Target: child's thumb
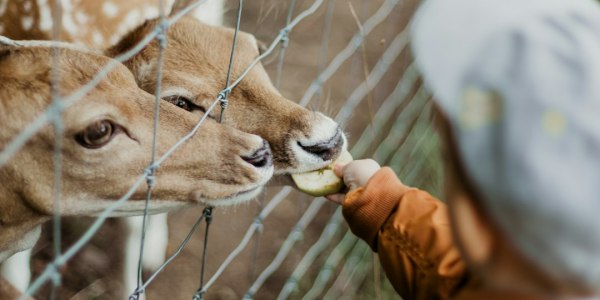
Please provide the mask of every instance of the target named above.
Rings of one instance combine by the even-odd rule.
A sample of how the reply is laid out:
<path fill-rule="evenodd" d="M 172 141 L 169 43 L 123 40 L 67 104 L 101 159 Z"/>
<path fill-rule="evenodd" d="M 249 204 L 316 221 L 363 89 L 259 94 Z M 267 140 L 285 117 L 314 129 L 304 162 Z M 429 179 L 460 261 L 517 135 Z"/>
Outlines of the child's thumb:
<path fill-rule="evenodd" d="M 337 163 L 336 165 L 335 163 L 333 170 L 336 176 L 340 177 L 338 178 L 343 178 L 343 171 L 344 167 L 348 164 Z"/>

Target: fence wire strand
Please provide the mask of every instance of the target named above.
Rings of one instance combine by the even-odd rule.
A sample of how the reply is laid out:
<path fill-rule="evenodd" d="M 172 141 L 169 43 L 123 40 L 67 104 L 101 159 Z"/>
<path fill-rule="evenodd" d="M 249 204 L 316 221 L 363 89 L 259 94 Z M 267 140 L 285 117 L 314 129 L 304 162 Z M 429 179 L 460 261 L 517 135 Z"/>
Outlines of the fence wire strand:
<path fill-rule="evenodd" d="M 245 71 L 231 84 L 224 89 L 191 131 L 176 143 L 151 165 L 137 179 L 127 193 L 104 210 L 79 240 L 64 253 L 56 257 L 46 268 L 38 278 L 34 281 L 21 298 L 34 294 L 44 283 L 51 279 L 55 281 L 59 273 L 58 268 L 62 266 L 80 250 L 93 236 L 108 217 L 119 207 L 130 198 L 133 194 L 151 174 L 152 170 L 159 168 L 161 163 L 171 156 L 171 154 L 194 135 L 218 103 L 222 103 L 224 96 L 240 83 L 255 65 L 273 52 L 275 47 L 281 39 L 286 38 L 290 31 L 301 21 L 316 11 L 324 0 L 316 0 L 309 8 L 298 15 L 292 22 L 282 29 L 269 48 L 246 67 Z M 85 85 L 62 99 L 61 111 L 73 105 L 102 81 L 110 71 L 123 62 L 131 58 L 157 37 L 160 33 L 199 5 L 206 1 L 200 1 L 196 2 L 160 23 L 155 29 L 128 51 L 116 57 L 107 64 Z M 39 117 L 14 138 L 0 154 L 0 168 L 38 131 L 52 119 L 57 112 L 49 108 Z M 139 289 L 144 290 L 147 285 L 146 283 Z"/>
<path fill-rule="evenodd" d="M 308 225 L 314 218 L 326 201 L 324 198 L 317 198 L 312 202 L 298 222 L 294 227 L 281 247 L 273 261 L 263 271 L 256 280 L 250 287 L 246 293 L 243 299 L 252 299 L 258 290 L 271 275 L 277 270 L 291 250 L 295 243 L 302 239 L 302 233 Z"/>
<path fill-rule="evenodd" d="M 60 256 L 62 239 L 61 230 L 62 227 L 60 215 L 61 211 L 62 185 L 62 147 L 63 145 L 62 140 L 64 132 L 64 127 L 61 110 L 62 102 L 60 98 L 60 74 L 59 70 L 60 60 L 60 49 L 57 47 L 52 47 L 51 52 L 51 96 L 52 100 L 51 105 L 54 111 L 52 121 L 54 129 L 53 177 L 53 235 L 52 239 L 54 255 L 54 258 Z M 52 16 L 53 21 L 52 30 L 52 41 L 59 41 L 60 37 L 62 20 L 62 3 L 57 0 L 54 4 L 54 10 Z M 50 299 L 55 300 L 61 283 L 61 275 L 59 274 L 53 277 Z"/>
<path fill-rule="evenodd" d="M 159 125 L 160 106 L 161 98 L 161 93 L 163 70 L 164 51 L 166 47 L 166 27 L 160 26 L 162 30 L 158 33 L 156 38 L 159 45 L 159 50 L 157 60 L 157 73 L 156 75 L 157 83 L 155 91 L 154 118 L 153 123 L 153 133 L 151 151 L 151 159 L 149 165 L 150 166 L 154 165 L 156 159 L 157 137 L 157 133 Z M 142 223 L 139 254 L 137 266 L 136 283 L 136 290 L 134 290 L 128 299 L 135 300 L 139 299 L 140 294 L 144 292 L 140 287 L 142 283 L 142 264 L 144 252 L 146 233 L 148 218 L 148 208 L 152 193 L 152 189 L 155 184 L 155 175 L 156 169 L 152 167 L 149 167 L 146 179 L 147 189 L 142 219 Z M 159 12 L 159 19 L 161 24 L 165 24 L 165 12 L 163 0 L 158 0 Z"/>
<path fill-rule="evenodd" d="M 405 49 L 407 42 L 407 35 L 405 30 L 394 39 L 390 46 L 366 80 L 369 80 L 375 84 L 367 85 L 363 83 L 351 94 L 353 100 L 349 103 L 355 108 L 364 97 L 379 81 L 399 54 Z M 366 30 L 363 27 L 363 32 L 369 32 L 387 16 L 390 12 L 386 10 L 390 4 L 393 8 L 397 1 L 388 1 L 382 5 L 380 9 L 375 13 L 373 17 L 369 18 L 365 24 Z M 332 76 L 338 70 L 342 63 L 348 59 L 351 55 L 350 51 L 347 46 L 341 53 L 350 53 L 347 57 L 338 55 L 332 62 L 325 71 L 319 74 L 317 78 L 322 77 L 325 72 L 329 72 L 328 77 Z M 283 245 L 287 247 L 282 247 L 278 252 L 277 257 L 262 274 L 272 274 L 274 270 L 271 269 L 280 266 L 280 262 L 289 251 L 286 244 Z M 406 86 L 412 85 L 406 81 L 414 81 L 414 76 L 409 76 L 408 70 L 402 78 L 400 86 L 403 87 L 396 93 L 408 94 Z M 251 298 L 266 279 L 262 280 L 257 280 L 251 287 L 244 298 Z M 349 118 L 349 114 L 339 114 L 335 121 L 342 122 Z M 255 229 L 251 226 L 241 244 L 246 244 L 246 238 L 251 230 Z M 223 271 L 219 271 L 213 277 L 215 280 Z M 360 46 L 359 42 L 353 52 Z M 362 39 L 364 35 L 357 33 Z M 299 103 L 304 106 L 308 103 Z M 224 263 L 221 267 L 227 267 Z M 310 86 L 307 92 L 310 93 Z M 306 217 L 306 213 L 301 218 Z M 235 251 L 235 255 L 240 253 Z M 336 222 L 334 219 L 330 222 Z"/>
<path fill-rule="evenodd" d="M 344 49 L 336 55 L 336 56 L 330 63 L 317 77 L 311 84 L 299 102 L 300 105 L 305 106 L 309 103 L 315 94 L 319 91 L 321 87 L 343 64 L 346 61 L 356 52 L 364 41 L 363 36 L 367 35 L 378 25 L 383 22 L 392 11 L 394 7 L 400 0 L 386 0 L 380 7 L 375 14 L 374 14 L 364 23 L 362 31 L 358 31 Z"/>
<path fill-rule="evenodd" d="M 290 31 L 303 20 L 318 10 L 324 0 L 315 0 L 310 7 L 291 20 L 295 0 L 291 0 L 285 26 L 280 31 L 268 48 L 247 66 L 239 77 L 230 84 L 230 77 L 241 16 L 243 0 L 239 0 L 238 16 L 225 87 L 191 131 L 179 140 L 161 156 L 156 158 L 156 133 L 158 121 L 162 67 L 163 44 L 160 48 L 157 77 L 158 83 L 155 95 L 155 120 L 151 162 L 145 172 L 139 176 L 129 190 L 100 214 L 91 226 L 74 245 L 61 254 L 60 249 L 60 221 L 55 221 L 54 232 L 59 242 L 54 244 L 56 256 L 29 288 L 24 296 L 33 294 L 47 281 L 60 282 L 59 268 L 75 255 L 92 237 L 106 219 L 138 190 L 145 181 L 148 185 L 138 268 L 138 287 L 133 295 L 139 295 L 185 247 L 202 220 L 207 220 L 206 211 L 200 216 L 176 251 L 143 283 L 141 277 L 141 262 L 143 254 L 147 207 L 154 181 L 154 173 L 167 158 L 197 132 L 210 113 L 220 103 L 222 120 L 227 103 L 227 96 L 248 74 L 253 67 L 270 54 L 280 45 L 279 60 L 276 71 L 276 85 L 279 86 Z M 403 149 L 393 155 L 390 161 L 393 165 L 406 156 L 406 148 L 403 143 L 418 131 L 412 126 L 404 120 L 405 115 L 416 116 L 412 124 L 422 123 L 427 109 L 426 94 L 422 86 L 410 100 L 405 100 L 410 93 L 418 78 L 412 63 L 407 69 L 396 88 L 383 103 L 375 115 L 375 122 L 366 128 L 353 149 L 353 153 L 362 156 L 366 151 L 369 140 L 364 137 L 379 131 L 392 116 L 393 111 L 407 101 L 406 109 L 402 110 L 388 136 L 379 146 L 375 154 L 376 158 L 388 158 L 391 149 Z M 121 62 L 127 61 L 155 39 L 164 44 L 164 34 L 168 27 L 207 0 L 199 0 L 167 19 L 164 14 L 163 1 L 159 0 L 161 22 L 156 28 L 133 47 L 104 66 L 86 85 L 64 97 L 53 96 L 53 105 L 9 143 L 0 154 L 0 168 L 4 165 L 33 135 L 49 122 L 55 125 L 55 149 L 60 149 L 59 131 L 62 127 L 61 112 L 74 104 L 97 85 L 107 74 Z M 322 87 L 359 48 L 368 34 L 388 17 L 399 0 L 385 0 L 379 8 L 363 25 L 361 31 L 356 33 L 346 47 L 336 55 L 326 68 L 319 67 L 319 74 L 307 89 L 299 103 L 305 107 Z M 391 65 L 404 50 L 408 42 L 407 32 L 403 30 L 389 46 L 363 83 L 354 90 L 335 118 L 339 122 L 345 122 L 364 98 L 379 82 Z M 245 298 L 251 300 L 263 284 L 279 267 L 326 200 L 318 197 L 306 210 L 272 261 L 248 289 Z M 282 202 L 292 189 L 286 186 L 280 190 L 259 213 L 236 248 L 232 251 L 209 280 L 204 284 L 204 271 L 201 272 L 201 283 L 195 295 L 201 296 L 207 291 L 248 244 L 255 233 L 261 229 L 263 220 Z M 330 244 L 341 225 L 342 218 L 339 208 L 332 216 L 321 236 L 301 259 L 277 299 L 286 299 L 292 294 L 299 281 L 319 254 Z M 350 250 L 367 247 L 348 231 L 326 260 L 312 287 L 302 299 L 316 299 L 326 287 L 335 269 Z M 60 151 L 55 150 L 54 170 L 55 174 L 55 211 L 60 212 Z M 330 0 L 323 37 L 328 39 L 335 0 Z M 411 182 L 420 174 L 417 167 L 426 162 L 428 158 L 424 157 L 405 174 Z M 411 149 L 409 154 L 420 146 L 422 141 L 432 133 L 426 127 L 425 133 Z M 325 295 L 326 299 L 338 297 L 334 288 L 338 286 L 336 281 Z M 400 141 L 395 133 L 406 132 L 404 140 Z M 327 47 L 323 46 L 322 56 L 327 57 Z M 349 281 L 355 271 L 346 271 Z M 6 40 L 0 37 L 2 43 L 21 42 Z M 342 272 L 350 265 L 348 260 Z"/>

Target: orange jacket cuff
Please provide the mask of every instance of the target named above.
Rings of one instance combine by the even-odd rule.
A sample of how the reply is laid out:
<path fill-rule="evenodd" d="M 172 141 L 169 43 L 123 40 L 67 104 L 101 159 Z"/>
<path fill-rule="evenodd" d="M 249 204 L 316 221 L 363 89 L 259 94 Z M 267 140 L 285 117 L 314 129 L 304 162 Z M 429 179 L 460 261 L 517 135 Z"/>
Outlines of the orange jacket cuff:
<path fill-rule="evenodd" d="M 373 175 L 365 186 L 351 191 L 346 195 L 343 206 L 343 214 L 352 232 L 360 238 L 366 241 L 375 252 L 377 251 L 377 235 L 381 227 L 396 208 L 399 198 L 411 188 L 403 184 L 397 177 L 392 169 L 388 167 L 383 167 Z"/>

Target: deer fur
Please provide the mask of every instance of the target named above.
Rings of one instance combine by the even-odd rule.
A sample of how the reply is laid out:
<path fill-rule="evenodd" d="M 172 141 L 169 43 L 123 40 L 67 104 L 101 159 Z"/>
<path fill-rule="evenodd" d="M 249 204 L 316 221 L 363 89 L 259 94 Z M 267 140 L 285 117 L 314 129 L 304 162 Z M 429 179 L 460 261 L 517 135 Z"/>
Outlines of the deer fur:
<path fill-rule="evenodd" d="M 273 150 L 275 170 L 275 174 L 291 174 L 319 169 L 331 163 L 346 146 L 346 139 L 338 124 L 329 118 L 318 112 L 311 111 L 282 96 L 272 84 L 263 66 L 259 62 L 228 96 L 229 103 L 224 118 L 226 124 L 247 132 L 259 135 L 269 141 Z M 232 29 L 207 25 L 191 17 L 185 17 L 168 28 L 167 34 L 168 47 L 164 50 L 162 83 L 162 97 L 176 95 L 190 100 L 196 107 L 190 112 L 200 116 L 219 92 L 224 88 L 229 59 L 229 53 L 234 33 Z M 156 64 L 159 48 L 158 42 L 154 41 L 131 59 L 124 63 L 133 73 L 137 83 L 143 90 L 150 91 L 156 89 Z M 245 69 L 259 54 L 257 41 L 251 34 L 239 32 L 232 72 L 232 78 L 237 79 Z M 106 51 L 107 56 L 115 56 L 128 50 L 157 26 L 159 20 L 150 20 L 128 34 L 117 44 Z M 212 111 L 211 118 L 220 118 L 220 111 Z"/>
<path fill-rule="evenodd" d="M 130 72 L 120 64 L 96 87 L 81 100 L 62 113 L 65 128 L 63 136 L 59 138 L 62 144 L 63 164 L 60 214 L 64 216 L 96 216 L 125 193 L 149 163 L 152 139 L 153 109 L 154 97 L 138 88 Z M 274 173 L 267 144 L 262 138 L 207 120 L 198 132 L 161 165 L 156 174 L 156 182 L 149 208 L 151 214 L 198 204 L 224 205 L 253 199 Z M 0 169 L 0 239 L 0 259 L 4 259 L 16 252 L 32 247 L 39 235 L 41 224 L 54 215 L 52 151 L 55 138 L 52 126 L 48 125 L 41 130 Z M 51 50 L 44 47 L 28 47 L 0 46 L 0 117 L 3 129 L 0 134 L 1 149 L 50 105 Z M 60 47 L 59 56 L 60 94 L 68 94 L 87 83 L 110 58 Z M 163 153 L 180 138 L 187 134 L 196 123 L 196 118 L 166 102 L 160 102 L 160 125 L 157 132 L 157 153 Z M 114 130 L 107 142 L 94 149 L 90 148 L 79 137 L 104 120 L 114 124 Z M 143 211 L 146 186 L 137 189 L 130 200 L 114 212 L 113 216 L 140 215 Z M 257 155 L 261 155 L 262 163 L 255 163 Z"/>
<path fill-rule="evenodd" d="M 125 34 L 145 20 L 157 17 L 159 13 L 158 1 L 140 0 L 129 0 L 125 1 L 113 0 L 60 0 L 62 9 L 62 21 L 60 40 L 74 43 L 97 49 L 103 49 L 110 45 L 114 44 Z M 0 0 L 0 34 L 17 39 L 25 38 L 35 40 L 48 40 L 52 38 L 53 15 L 55 5 L 55 0 Z M 213 25 L 221 25 L 224 7 L 223 0 L 208 0 L 191 13 L 196 17 Z M 195 1 L 164 0 L 165 8 L 174 7 L 179 10 Z"/>
<path fill-rule="evenodd" d="M 285 98 L 274 88 L 262 65 L 258 64 L 229 96 L 229 105 L 225 113 L 225 123 L 240 130 L 258 135 L 269 141 L 274 155 L 275 173 L 288 184 L 287 175 L 321 168 L 331 163 L 346 146 L 346 138 L 336 123 L 322 114 L 308 110 Z M 181 96 L 189 99 L 196 107 L 189 113 L 198 116 L 224 87 L 233 34 L 233 30 L 209 25 L 187 16 L 167 31 L 168 46 L 165 52 L 161 97 Z M 106 50 L 106 54 L 114 56 L 125 51 L 155 27 L 158 21 L 150 20 L 132 30 L 115 44 L 115 37 L 132 28 L 131 24 L 123 24 L 117 17 L 111 21 L 101 21 L 104 16 L 98 16 L 93 22 L 103 26 L 86 26 L 94 30 L 105 30 L 114 36 L 110 37 L 102 32 L 102 43 L 96 43 L 93 38 L 99 34 L 82 33 L 70 34 L 66 29 L 63 38 L 77 43 L 104 49 L 108 39 L 114 45 Z M 156 59 L 158 55 L 158 45 L 154 42 L 125 64 L 134 74 L 136 81 L 140 87 L 152 93 L 156 87 Z M 152 216 L 149 225 L 155 228 L 147 237 L 148 248 L 143 263 L 146 268 L 154 269 L 164 260 L 166 249 L 166 217 Z M 233 79 L 237 78 L 243 70 L 258 54 L 257 40 L 250 34 L 241 32 L 234 58 Z M 139 250 L 139 235 L 134 234 L 141 225 L 141 218 L 128 218 L 127 257 L 134 257 Z M 213 16 L 222 16 L 222 7 L 215 0 L 211 0 L 206 3 L 213 3 L 212 9 L 198 9 L 195 13 L 196 18 L 201 14 L 212 16 L 211 24 L 218 25 L 220 21 Z M 144 0 L 131 1 L 131 7 L 125 8 L 128 4 L 119 1 L 122 11 L 133 11 L 152 6 L 154 2 L 141 5 Z M 171 15 L 176 13 L 194 1 L 177 0 L 172 5 Z M 131 293 L 135 272 L 126 271 L 126 290 Z M 126 259 L 126 270 L 134 270 L 138 260 Z M 25 33 L 19 28 L 18 37 L 37 32 L 33 29 Z M 4 14 L 0 18 L 18 19 L 19 14 L 8 16 Z M 49 29 L 38 36 L 33 37 L 49 38 Z M 89 0 L 81 0 L 79 6 L 91 5 Z M 63 20 L 63 28 L 69 24 L 68 18 Z M 220 113 L 216 111 L 211 116 L 218 119 Z M 94 16 L 95 9 L 85 14 Z M 150 13 L 143 16 L 149 20 Z M 113 24 L 120 24 L 116 29 Z M 207 17 L 199 17 L 205 21 Z"/>

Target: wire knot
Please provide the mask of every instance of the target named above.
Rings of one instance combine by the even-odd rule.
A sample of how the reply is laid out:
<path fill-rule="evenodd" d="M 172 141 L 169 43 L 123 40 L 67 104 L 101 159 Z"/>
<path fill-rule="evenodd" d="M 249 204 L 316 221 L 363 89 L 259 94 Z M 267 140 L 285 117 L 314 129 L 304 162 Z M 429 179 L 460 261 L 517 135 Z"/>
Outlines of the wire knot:
<path fill-rule="evenodd" d="M 167 40 L 166 31 L 167 30 L 169 26 L 167 22 L 163 21 L 164 22 L 159 23 L 157 27 L 157 34 L 156 38 L 159 44 L 159 47 L 163 49 L 166 48 L 167 44 Z"/>
<path fill-rule="evenodd" d="M 264 227 L 263 222 L 263 218 L 259 216 L 260 217 L 256 217 L 253 221 L 254 225 L 255 223 L 257 227 L 257 231 L 260 233 L 262 232 Z"/>
<path fill-rule="evenodd" d="M 204 293 L 205 295 L 205 291 L 202 290 L 202 288 L 199 288 L 193 296 L 192 300 L 202 300 L 203 298 Z"/>
<path fill-rule="evenodd" d="M 151 188 L 155 185 L 156 180 L 155 179 L 155 175 L 154 175 L 156 167 L 155 166 L 151 166 L 146 169 L 145 169 L 144 173 L 148 187 Z"/>
<path fill-rule="evenodd" d="M 224 89 L 218 94 L 217 99 L 219 100 L 222 109 L 226 109 L 228 105 L 228 101 L 227 97 L 231 90 L 229 89 Z"/>
<path fill-rule="evenodd" d="M 138 286 L 135 290 L 129 297 L 128 299 L 131 300 L 137 300 L 141 297 L 139 296 L 145 291 L 140 287 Z"/>
<path fill-rule="evenodd" d="M 282 47 L 284 48 L 288 47 L 289 43 L 289 37 L 290 29 L 288 28 L 283 28 L 280 32 L 281 36 L 280 41 Z"/>
<path fill-rule="evenodd" d="M 203 214 L 205 218 L 206 223 L 209 224 L 212 222 L 212 212 L 214 207 L 210 206 L 204 207 Z"/>
<path fill-rule="evenodd" d="M 51 263 L 49 266 L 50 269 L 51 267 L 51 271 L 50 278 L 54 286 L 60 286 L 61 284 L 61 274 L 59 270 L 59 266 L 55 263 Z"/>

